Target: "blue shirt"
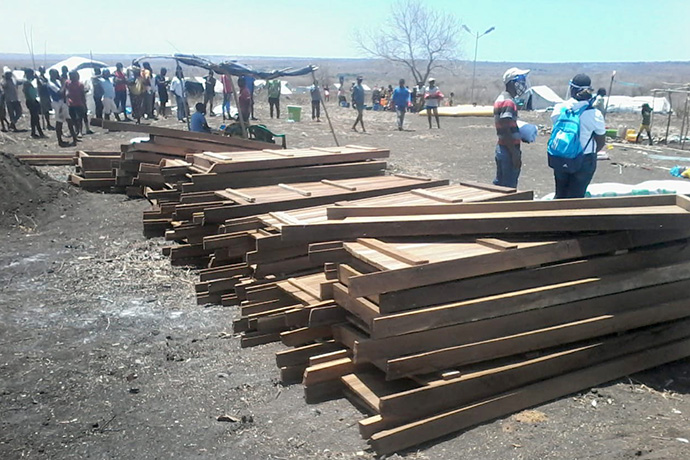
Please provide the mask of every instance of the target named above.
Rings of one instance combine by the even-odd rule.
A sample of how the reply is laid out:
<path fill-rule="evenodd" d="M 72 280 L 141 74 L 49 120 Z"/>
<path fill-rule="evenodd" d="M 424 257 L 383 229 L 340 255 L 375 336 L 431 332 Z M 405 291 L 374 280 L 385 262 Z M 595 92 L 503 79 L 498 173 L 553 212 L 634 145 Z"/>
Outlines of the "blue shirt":
<path fill-rule="evenodd" d="M 355 104 L 362 107 L 364 106 L 364 102 L 365 98 L 364 89 L 361 84 L 356 84 L 352 89 L 352 99 Z"/>
<path fill-rule="evenodd" d="M 192 116 L 190 122 L 190 131 L 193 132 L 203 132 L 201 133 L 209 132 L 206 126 L 206 120 L 204 115 L 200 112 L 195 112 Z"/>
<path fill-rule="evenodd" d="M 392 99 L 396 107 L 407 107 L 409 102 L 410 94 L 409 90 L 404 87 L 396 87 L 393 92 Z"/>
<path fill-rule="evenodd" d="M 101 78 L 99 82 L 103 92 L 103 97 L 105 98 L 114 99 L 115 97 L 115 92 L 113 83 L 107 78 Z"/>
<path fill-rule="evenodd" d="M 246 75 L 245 77 L 246 87 L 249 91 L 252 95 L 253 94 L 255 87 L 255 78 L 252 76 Z"/>

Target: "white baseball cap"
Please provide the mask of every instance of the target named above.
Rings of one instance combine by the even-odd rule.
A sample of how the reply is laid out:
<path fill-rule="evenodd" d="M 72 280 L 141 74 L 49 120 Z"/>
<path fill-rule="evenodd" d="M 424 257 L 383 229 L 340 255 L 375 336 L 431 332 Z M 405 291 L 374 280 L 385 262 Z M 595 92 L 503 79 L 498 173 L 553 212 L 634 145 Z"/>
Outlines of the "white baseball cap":
<path fill-rule="evenodd" d="M 507 70 L 503 75 L 503 83 L 506 84 L 511 81 L 521 76 L 526 76 L 531 70 L 526 70 L 520 69 L 516 67 L 512 67 Z"/>

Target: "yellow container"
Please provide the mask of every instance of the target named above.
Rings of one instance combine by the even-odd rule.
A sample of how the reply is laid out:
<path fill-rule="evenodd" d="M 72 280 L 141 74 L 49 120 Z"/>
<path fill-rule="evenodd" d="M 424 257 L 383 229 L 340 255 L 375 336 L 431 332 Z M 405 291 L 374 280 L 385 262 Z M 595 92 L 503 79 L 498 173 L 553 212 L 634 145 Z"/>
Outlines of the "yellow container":
<path fill-rule="evenodd" d="M 627 141 L 632 143 L 636 142 L 637 136 L 636 130 L 634 129 L 627 129 L 626 134 L 626 139 Z"/>

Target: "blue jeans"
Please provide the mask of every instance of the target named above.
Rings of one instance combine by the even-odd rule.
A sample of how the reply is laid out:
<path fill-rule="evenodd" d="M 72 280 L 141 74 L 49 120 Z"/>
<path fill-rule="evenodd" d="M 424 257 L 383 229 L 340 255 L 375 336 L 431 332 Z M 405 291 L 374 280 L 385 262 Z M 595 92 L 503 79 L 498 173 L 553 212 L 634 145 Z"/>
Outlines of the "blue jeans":
<path fill-rule="evenodd" d="M 581 168 L 576 173 L 570 173 L 554 170 L 555 186 L 556 190 L 554 199 L 580 198 L 584 198 L 587 188 L 593 177 L 596 169 L 597 161 L 596 153 L 584 155 Z"/>
<path fill-rule="evenodd" d="M 517 188 L 517 184 L 521 169 L 514 167 L 512 157 L 509 150 L 505 146 L 497 145 L 495 152 L 495 159 L 497 168 L 496 173 L 496 177 L 493 182 L 494 185 L 502 186 L 506 187 Z M 519 147 L 515 147 L 517 148 L 519 153 Z"/>
<path fill-rule="evenodd" d="M 177 117 L 179 121 L 183 120 L 186 115 L 186 109 L 185 102 L 184 98 L 181 97 L 176 95 L 177 113 Z"/>

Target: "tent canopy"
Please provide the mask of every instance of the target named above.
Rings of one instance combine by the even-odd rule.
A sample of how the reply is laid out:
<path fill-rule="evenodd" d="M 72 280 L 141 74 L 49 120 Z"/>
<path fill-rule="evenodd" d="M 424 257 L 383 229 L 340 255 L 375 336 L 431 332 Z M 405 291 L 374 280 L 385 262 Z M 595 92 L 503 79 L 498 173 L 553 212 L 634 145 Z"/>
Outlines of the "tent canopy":
<path fill-rule="evenodd" d="M 310 65 L 299 69 L 287 68 L 278 70 L 264 71 L 255 70 L 248 66 L 232 61 L 228 61 L 217 63 L 192 55 L 178 54 L 172 55 L 156 55 L 144 56 L 133 60 L 132 64 L 137 65 L 141 62 L 151 59 L 173 59 L 186 65 L 204 68 L 208 70 L 212 70 L 216 73 L 220 74 L 236 76 L 249 75 L 261 79 L 273 79 L 281 77 L 307 75 L 317 70 L 318 66 Z"/>
<path fill-rule="evenodd" d="M 563 102 L 563 99 L 556 94 L 552 89 L 547 86 L 541 85 L 543 86 L 534 86 L 529 88 L 523 95 L 518 98 L 522 103 L 524 110 L 546 110 L 553 107 L 557 104 Z"/>
<path fill-rule="evenodd" d="M 641 113 L 641 108 L 644 103 L 646 103 L 650 105 L 656 113 L 668 113 L 671 109 L 671 105 L 667 98 L 663 97 L 643 96 L 634 97 L 626 96 L 612 96 L 608 97 L 608 104 L 607 113 Z"/>
<path fill-rule="evenodd" d="M 66 66 L 69 71 L 86 69 L 87 68 L 102 68 L 107 67 L 107 64 L 100 61 L 92 60 L 77 56 L 73 56 L 57 63 L 48 68 L 51 69 L 55 69 L 59 71 L 61 70 L 62 66 Z"/>

